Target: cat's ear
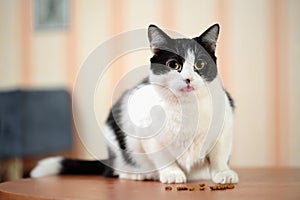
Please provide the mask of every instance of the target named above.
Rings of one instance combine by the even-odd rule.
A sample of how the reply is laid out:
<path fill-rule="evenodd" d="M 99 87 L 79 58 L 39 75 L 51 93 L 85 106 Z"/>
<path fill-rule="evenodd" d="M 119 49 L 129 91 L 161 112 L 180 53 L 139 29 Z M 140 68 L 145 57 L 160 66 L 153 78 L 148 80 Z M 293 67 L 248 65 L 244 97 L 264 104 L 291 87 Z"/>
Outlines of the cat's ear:
<path fill-rule="evenodd" d="M 151 24 L 148 28 L 148 37 L 150 44 L 151 49 L 154 54 L 158 52 L 161 49 L 165 49 L 169 42 L 170 42 L 171 38 L 164 32 L 159 28 L 156 26 Z"/>
<path fill-rule="evenodd" d="M 197 42 L 201 44 L 208 52 L 214 55 L 216 47 L 216 43 L 218 38 L 220 28 L 219 24 L 214 24 L 198 37 L 194 38 Z"/>

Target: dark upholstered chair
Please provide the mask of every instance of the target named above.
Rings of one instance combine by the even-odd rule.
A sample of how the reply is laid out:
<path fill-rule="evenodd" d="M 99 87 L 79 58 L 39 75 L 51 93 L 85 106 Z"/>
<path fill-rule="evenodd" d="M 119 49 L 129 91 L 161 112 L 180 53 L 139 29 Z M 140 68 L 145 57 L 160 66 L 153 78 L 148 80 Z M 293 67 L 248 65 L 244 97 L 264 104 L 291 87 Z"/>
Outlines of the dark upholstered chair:
<path fill-rule="evenodd" d="M 72 143 L 71 124 L 71 113 L 70 96 L 67 91 L 63 90 L 16 90 L 12 91 L 4 91 L 0 92 L 0 161 L 11 158 L 21 158 L 25 156 L 34 156 L 66 150 L 71 148 Z"/>

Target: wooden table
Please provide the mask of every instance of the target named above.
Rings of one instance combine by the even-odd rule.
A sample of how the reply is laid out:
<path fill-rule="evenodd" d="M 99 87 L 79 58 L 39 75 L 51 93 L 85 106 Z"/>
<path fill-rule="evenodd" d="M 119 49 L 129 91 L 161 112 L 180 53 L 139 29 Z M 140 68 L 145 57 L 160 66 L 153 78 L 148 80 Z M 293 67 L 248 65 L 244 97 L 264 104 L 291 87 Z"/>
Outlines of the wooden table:
<path fill-rule="evenodd" d="M 165 191 L 165 185 L 158 182 L 146 181 L 137 181 L 123 180 L 111 178 L 105 178 L 97 176 L 53 176 L 35 179 L 22 179 L 10 182 L 0 184 L 0 200 L 20 199 L 25 200 L 66 199 L 81 199 L 85 200 L 94 199 L 126 199 L 130 200 L 135 199 L 147 199 L 151 200 L 166 199 L 220 199 L 224 200 L 245 199 L 273 199 L 291 199 L 300 200 L 300 168 L 297 169 L 293 168 L 267 169 L 236 169 L 240 176 L 240 182 L 235 188 L 231 190 L 211 191 L 208 186 L 213 184 L 210 182 L 206 182 L 206 190 L 200 191 L 198 186 L 199 182 L 184 184 L 190 187 L 196 187 L 195 191 L 176 191 L 175 186 L 171 184 L 173 191 Z"/>

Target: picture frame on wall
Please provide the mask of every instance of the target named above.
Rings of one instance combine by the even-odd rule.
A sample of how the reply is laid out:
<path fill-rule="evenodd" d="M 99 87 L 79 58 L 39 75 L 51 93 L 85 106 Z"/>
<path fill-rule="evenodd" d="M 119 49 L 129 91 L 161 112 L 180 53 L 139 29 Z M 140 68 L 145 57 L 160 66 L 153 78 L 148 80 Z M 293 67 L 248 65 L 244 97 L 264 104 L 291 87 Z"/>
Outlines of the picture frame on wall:
<path fill-rule="evenodd" d="M 33 3 L 33 26 L 35 30 L 63 30 L 67 28 L 69 24 L 69 0 L 34 0 Z"/>

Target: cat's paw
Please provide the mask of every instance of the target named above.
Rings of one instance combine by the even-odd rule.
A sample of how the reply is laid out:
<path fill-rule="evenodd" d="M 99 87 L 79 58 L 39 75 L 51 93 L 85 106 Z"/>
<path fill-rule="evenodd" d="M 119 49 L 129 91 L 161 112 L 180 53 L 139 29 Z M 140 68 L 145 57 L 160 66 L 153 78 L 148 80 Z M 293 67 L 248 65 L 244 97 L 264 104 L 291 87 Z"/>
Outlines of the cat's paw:
<path fill-rule="evenodd" d="M 160 182 L 165 183 L 185 183 L 187 180 L 186 176 L 182 170 L 178 168 L 168 168 L 160 172 Z"/>
<path fill-rule="evenodd" d="M 220 171 L 213 174 L 212 179 L 213 182 L 218 183 L 237 183 L 239 180 L 237 173 L 234 171 L 229 169 L 229 170 Z"/>

